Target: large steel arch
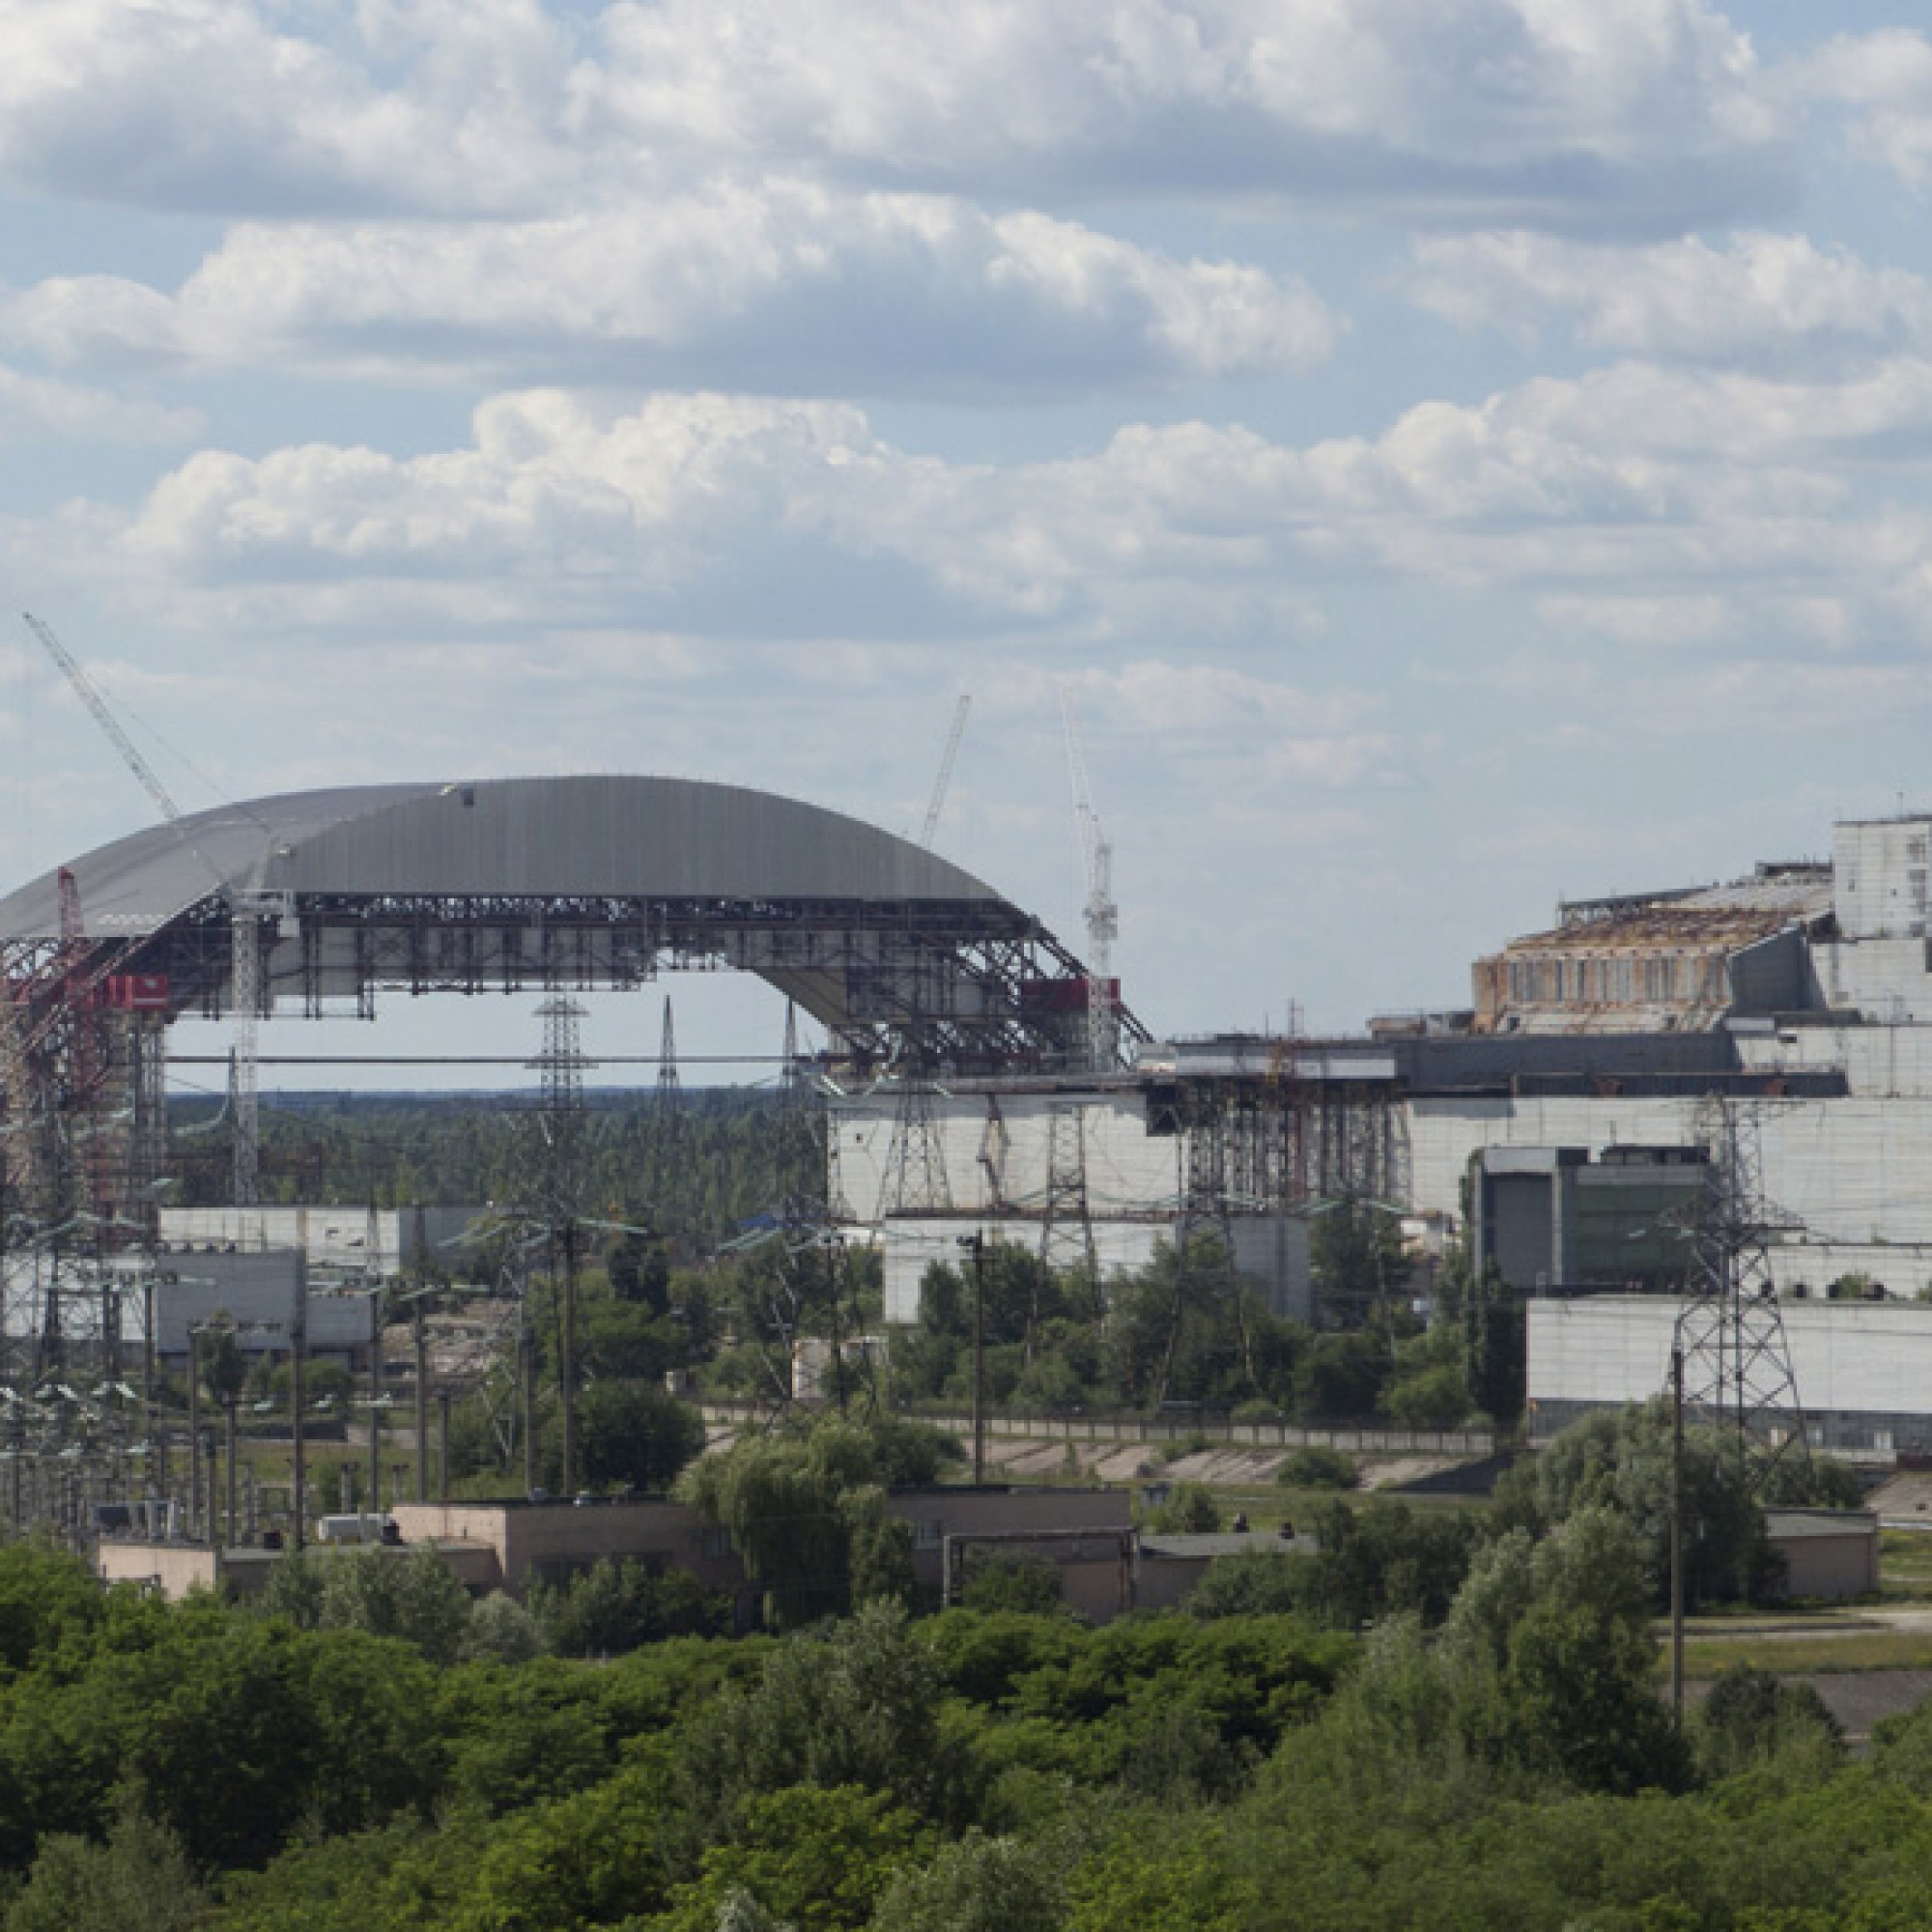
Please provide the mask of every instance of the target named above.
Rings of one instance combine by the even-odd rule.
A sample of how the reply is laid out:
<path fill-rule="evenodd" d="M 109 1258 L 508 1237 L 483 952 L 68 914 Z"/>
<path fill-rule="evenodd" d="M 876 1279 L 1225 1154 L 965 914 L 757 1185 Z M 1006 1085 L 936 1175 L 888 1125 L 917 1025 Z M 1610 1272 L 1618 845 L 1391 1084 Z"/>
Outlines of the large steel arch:
<path fill-rule="evenodd" d="M 1086 977 L 1080 962 L 1043 925 L 978 879 L 910 841 L 838 813 L 757 790 L 668 778 L 583 777 L 380 785 L 295 793 L 210 810 L 106 845 L 0 900 L 0 968 L 16 996 L 106 978 L 91 997 L 167 1019 L 232 1009 L 235 908 L 246 906 L 258 936 L 261 1013 L 373 1012 L 378 995 L 637 986 L 668 969 L 738 969 L 762 977 L 827 1027 L 840 1058 L 858 1069 L 898 1060 L 952 1072 L 1045 1071 L 1078 1065 L 1085 1042 Z M 1122 1038 L 1145 1039 L 1145 1031 L 1123 1011 Z M 64 923 L 62 874 L 71 878 Z"/>

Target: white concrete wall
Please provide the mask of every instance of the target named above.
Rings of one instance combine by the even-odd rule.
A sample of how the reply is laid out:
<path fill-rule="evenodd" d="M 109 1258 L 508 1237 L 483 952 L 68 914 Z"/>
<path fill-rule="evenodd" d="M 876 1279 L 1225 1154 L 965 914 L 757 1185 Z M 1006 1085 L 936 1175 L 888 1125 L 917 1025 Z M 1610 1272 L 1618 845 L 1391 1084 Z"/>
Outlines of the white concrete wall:
<path fill-rule="evenodd" d="M 1932 1304 L 1797 1302 L 1784 1304 L 1781 1311 L 1800 1398 L 1806 1410 L 1853 1415 L 1932 1415 Z M 1528 1306 L 1528 1393 L 1532 1403 L 1619 1404 L 1646 1400 L 1665 1388 L 1678 1304 L 1667 1297 L 1594 1296 L 1531 1301 Z"/>
<path fill-rule="evenodd" d="M 1833 908 L 1841 933 L 1848 939 L 1862 940 L 1923 935 L 1926 929 L 1928 899 L 1928 850 L 1932 850 L 1932 819 L 1916 817 L 1891 820 L 1840 823 L 1834 827 L 1833 863 Z"/>
<path fill-rule="evenodd" d="M 370 1258 L 371 1210 L 352 1206 L 289 1206 L 241 1209 L 230 1208 L 162 1208 L 159 1219 L 159 1237 L 170 1245 L 289 1248 L 304 1250 L 313 1265 L 351 1270 L 374 1268 L 392 1273 L 415 1260 L 417 1209 L 379 1209 L 374 1213 L 375 1256 Z M 465 1207 L 428 1207 L 421 1210 L 422 1235 L 432 1261 L 449 1266 L 463 1260 L 462 1252 L 442 1245 L 463 1234 L 484 1211 Z"/>
<path fill-rule="evenodd" d="M 1154 1204 L 1173 1208 L 1179 1197 L 1178 1141 L 1149 1138 L 1139 1092 L 1104 1094 L 1090 1092 L 1060 1094 L 1010 1094 L 998 1096 L 999 1127 L 993 1127 L 987 1097 L 968 1093 L 933 1096 L 935 1126 L 952 1206 L 966 1217 L 994 1210 L 997 1195 L 1009 1206 L 1035 1212 L 1044 1204 L 1053 1109 L 1066 1104 L 1078 1107 L 1091 1210 L 1096 1218 L 1148 1211 Z M 868 1096 L 833 1104 L 840 1191 L 856 1219 L 878 1221 L 897 1205 L 890 1196 L 888 1165 L 899 1098 L 896 1088 L 884 1087 Z"/>

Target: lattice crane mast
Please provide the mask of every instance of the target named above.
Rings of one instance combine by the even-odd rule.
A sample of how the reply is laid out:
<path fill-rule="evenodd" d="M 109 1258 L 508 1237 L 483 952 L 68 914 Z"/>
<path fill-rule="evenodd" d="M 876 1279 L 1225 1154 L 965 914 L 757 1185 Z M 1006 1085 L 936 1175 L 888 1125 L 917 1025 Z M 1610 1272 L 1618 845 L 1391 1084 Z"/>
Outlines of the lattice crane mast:
<path fill-rule="evenodd" d="M 1080 838 L 1087 893 L 1084 914 L 1087 936 L 1087 1042 L 1089 1065 L 1095 1070 L 1111 1070 L 1119 1062 L 1118 1004 L 1112 977 L 1112 947 L 1119 930 L 1119 915 L 1112 890 L 1113 849 L 1093 805 L 1086 765 L 1065 688 L 1061 686 L 1059 696 L 1076 824 Z"/>
<path fill-rule="evenodd" d="M 958 751 L 970 711 L 972 700 L 970 695 L 962 695 L 958 700 L 942 759 L 925 813 L 919 840 L 923 849 L 931 847 L 952 780 Z"/>
<path fill-rule="evenodd" d="M 50 627 L 30 613 L 23 613 L 25 623 L 78 696 L 167 823 L 203 864 L 231 911 L 231 961 L 232 1056 L 234 1097 L 234 1188 L 237 1207 L 255 1206 L 260 1200 L 259 1058 L 257 1031 L 261 997 L 260 926 L 266 903 L 238 890 L 186 831 L 179 806 L 122 726 L 100 694 Z"/>

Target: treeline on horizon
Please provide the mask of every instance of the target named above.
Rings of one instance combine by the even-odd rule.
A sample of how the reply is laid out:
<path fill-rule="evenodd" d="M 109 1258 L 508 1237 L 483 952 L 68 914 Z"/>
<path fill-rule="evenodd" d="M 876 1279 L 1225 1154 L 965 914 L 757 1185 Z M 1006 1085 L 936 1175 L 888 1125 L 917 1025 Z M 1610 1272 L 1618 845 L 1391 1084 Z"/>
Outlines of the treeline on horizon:
<path fill-rule="evenodd" d="M 544 1155 L 539 1103 L 533 1093 L 497 1094 L 289 1094 L 265 1097 L 262 1108 L 263 1199 L 271 1205 L 477 1206 L 518 1204 L 532 1196 Z M 716 1087 L 681 1091 L 668 1114 L 654 1091 L 585 1091 L 582 1195 L 589 1213 L 645 1223 L 689 1253 L 707 1252 L 781 1199 L 798 1155 L 799 1122 L 769 1089 Z M 219 1206 L 231 1200 L 232 1145 L 225 1109 L 213 1097 L 173 1103 L 175 1199 L 185 1206 Z"/>

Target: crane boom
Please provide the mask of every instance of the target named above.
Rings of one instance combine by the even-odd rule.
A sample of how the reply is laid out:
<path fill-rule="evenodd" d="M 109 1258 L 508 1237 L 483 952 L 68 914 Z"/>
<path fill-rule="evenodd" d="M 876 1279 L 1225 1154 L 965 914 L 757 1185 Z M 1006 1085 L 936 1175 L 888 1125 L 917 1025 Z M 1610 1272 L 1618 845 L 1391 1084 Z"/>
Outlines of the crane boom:
<path fill-rule="evenodd" d="M 930 849 L 950 787 L 958 751 L 972 703 L 971 695 L 962 695 L 957 703 L 942 759 L 925 813 L 919 840 L 922 847 Z"/>
<path fill-rule="evenodd" d="M 168 790 L 139 752 L 83 670 L 48 625 L 30 613 L 23 613 L 23 619 L 169 824 L 178 827 L 183 815 Z"/>
<path fill-rule="evenodd" d="M 1111 975 L 1112 944 L 1118 933 L 1119 916 L 1112 890 L 1112 848 L 1093 804 L 1085 761 L 1065 687 L 1061 685 L 1059 696 L 1077 830 L 1079 834 L 1087 889 L 1084 916 L 1088 941 L 1088 1059 L 1094 1070 L 1111 1069 L 1118 1062 L 1119 1044 L 1118 1004 Z"/>
<path fill-rule="evenodd" d="M 230 1003 L 234 1027 L 235 1152 L 235 1189 L 237 1206 L 256 1206 L 259 1201 L 258 1022 L 262 994 L 260 935 L 263 913 L 270 908 L 259 892 L 240 891 L 194 838 L 177 804 L 81 668 L 49 626 L 29 612 L 22 612 L 24 620 L 169 825 L 209 872 L 231 914 Z M 106 976 L 98 966 L 89 984 Z"/>

